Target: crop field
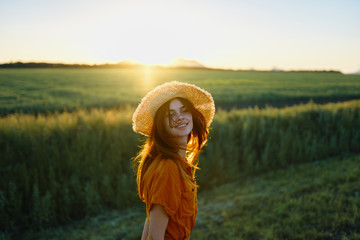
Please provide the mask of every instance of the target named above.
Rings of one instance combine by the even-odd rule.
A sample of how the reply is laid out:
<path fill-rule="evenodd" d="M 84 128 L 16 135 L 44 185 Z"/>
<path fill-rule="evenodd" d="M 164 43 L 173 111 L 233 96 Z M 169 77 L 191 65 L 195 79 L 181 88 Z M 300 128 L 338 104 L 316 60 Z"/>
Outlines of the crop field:
<path fill-rule="evenodd" d="M 143 203 L 137 198 L 135 179 L 131 162 L 145 138 L 131 130 L 131 117 L 136 105 L 147 91 L 160 83 L 170 80 L 179 80 L 199 85 L 213 94 L 217 109 L 210 131 L 209 140 L 200 156 L 200 169 L 197 174 L 199 187 L 199 212 L 192 239 L 360 239 L 359 157 L 360 151 L 360 100 L 355 100 L 317 105 L 316 101 L 333 101 L 360 98 L 360 76 L 328 72 L 268 72 L 162 69 L 136 69 L 0 69 L 0 105 L 1 109 L 0 126 L 0 240 L 19 239 L 138 239 L 144 219 Z M 308 102 L 311 98 L 314 102 L 281 108 L 270 106 L 280 102 L 290 103 L 300 101 Z M 263 103 L 270 105 L 263 108 L 254 107 L 241 109 L 234 108 L 243 105 L 259 105 Z"/>
<path fill-rule="evenodd" d="M 191 236 L 191 240 L 266 239 L 360 239 L 360 230 L 358 224 L 360 220 L 360 205 L 359 201 L 360 193 L 360 180 L 358 176 L 360 172 L 360 155 L 343 158 L 338 157 L 291 167 L 256 176 L 238 180 L 221 186 L 212 190 L 202 192 L 198 196 L 199 211 L 194 229 Z M 78 221 L 68 226 L 54 228 L 40 232 L 33 232 L 28 235 L 28 239 L 51 240 L 112 239 L 137 240 L 141 238 L 141 233 L 144 221 L 146 217 L 144 207 L 136 206 L 120 211 L 105 211 L 97 216 Z"/>
<path fill-rule="evenodd" d="M 136 105 L 145 94 L 156 85 L 168 81 L 176 80 L 195 84 L 209 91 L 213 96 L 217 106 L 225 108 L 259 105 L 263 107 L 267 104 L 276 106 L 302 102 L 308 102 L 311 98 L 315 102 L 324 102 L 360 98 L 360 75 L 346 75 L 334 72 L 278 72 L 199 70 L 163 69 L 149 67 L 134 69 L 6 69 L 0 69 L 0 115 L 17 112 L 30 113 L 61 111 L 65 110 L 70 111 L 83 108 L 100 107 L 109 108 L 122 106 L 127 104 Z"/>

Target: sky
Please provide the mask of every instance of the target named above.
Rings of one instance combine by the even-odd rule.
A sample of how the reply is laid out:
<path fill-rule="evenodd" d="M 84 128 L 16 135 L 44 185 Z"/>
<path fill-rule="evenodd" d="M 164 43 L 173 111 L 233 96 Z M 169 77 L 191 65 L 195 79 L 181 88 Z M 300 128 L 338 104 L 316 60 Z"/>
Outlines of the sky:
<path fill-rule="evenodd" d="M 360 71 L 360 0 L 188 0 L 98 0 L 12 0 L 0 2 L 0 63 L 22 61 L 80 63 L 96 64 L 107 63 L 115 63 L 129 59 L 146 64 L 165 64 L 178 57 L 199 61 L 208 67 L 231 69 L 250 69 L 267 70 L 276 68 L 286 70 L 339 70 L 345 73 Z"/>

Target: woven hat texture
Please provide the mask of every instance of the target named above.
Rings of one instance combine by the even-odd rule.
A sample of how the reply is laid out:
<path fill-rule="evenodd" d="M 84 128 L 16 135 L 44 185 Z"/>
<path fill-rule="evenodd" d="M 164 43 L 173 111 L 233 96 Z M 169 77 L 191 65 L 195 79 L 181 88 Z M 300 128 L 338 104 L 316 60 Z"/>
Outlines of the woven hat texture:
<path fill-rule="evenodd" d="M 189 100 L 199 112 L 201 112 L 205 119 L 207 127 L 209 127 L 212 121 L 215 111 L 215 105 L 211 94 L 204 90 L 192 84 L 185 83 L 176 81 L 172 81 L 158 86 L 149 92 L 141 101 L 134 113 L 132 118 L 133 130 L 144 135 L 149 136 L 151 132 L 152 127 L 154 118 L 157 111 L 163 104 L 170 100 L 174 98 L 179 97 L 185 98 Z"/>

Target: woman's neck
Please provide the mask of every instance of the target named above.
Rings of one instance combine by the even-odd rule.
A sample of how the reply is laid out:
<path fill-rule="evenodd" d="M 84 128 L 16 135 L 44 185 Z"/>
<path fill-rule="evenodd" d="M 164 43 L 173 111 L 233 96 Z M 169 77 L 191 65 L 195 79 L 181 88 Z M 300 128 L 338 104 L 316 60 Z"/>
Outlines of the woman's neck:
<path fill-rule="evenodd" d="M 186 158 L 187 146 L 187 136 L 186 138 L 185 137 L 177 139 L 177 142 L 179 146 L 178 154 L 184 159 Z"/>
<path fill-rule="evenodd" d="M 184 148 L 180 147 L 178 153 L 184 160 L 186 157 L 186 148 Z"/>

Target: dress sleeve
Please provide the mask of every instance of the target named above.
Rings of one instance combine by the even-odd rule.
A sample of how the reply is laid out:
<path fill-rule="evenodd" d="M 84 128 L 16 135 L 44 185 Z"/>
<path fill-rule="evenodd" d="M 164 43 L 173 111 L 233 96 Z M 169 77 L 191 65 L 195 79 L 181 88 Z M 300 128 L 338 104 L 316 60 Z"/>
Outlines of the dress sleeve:
<path fill-rule="evenodd" d="M 180 170 L 175 162 L 171 160 L 163 160 L 156 168 L 148 189 L 149 189 L 146 206 L 148 215 L 152 207 L 156 204 L 163 205 L 164 209 L 168 216 L 174 215 L 177 211 L 179 207 L 181 199 L 181 183 L 180 185 L 181 177 Z"/>

